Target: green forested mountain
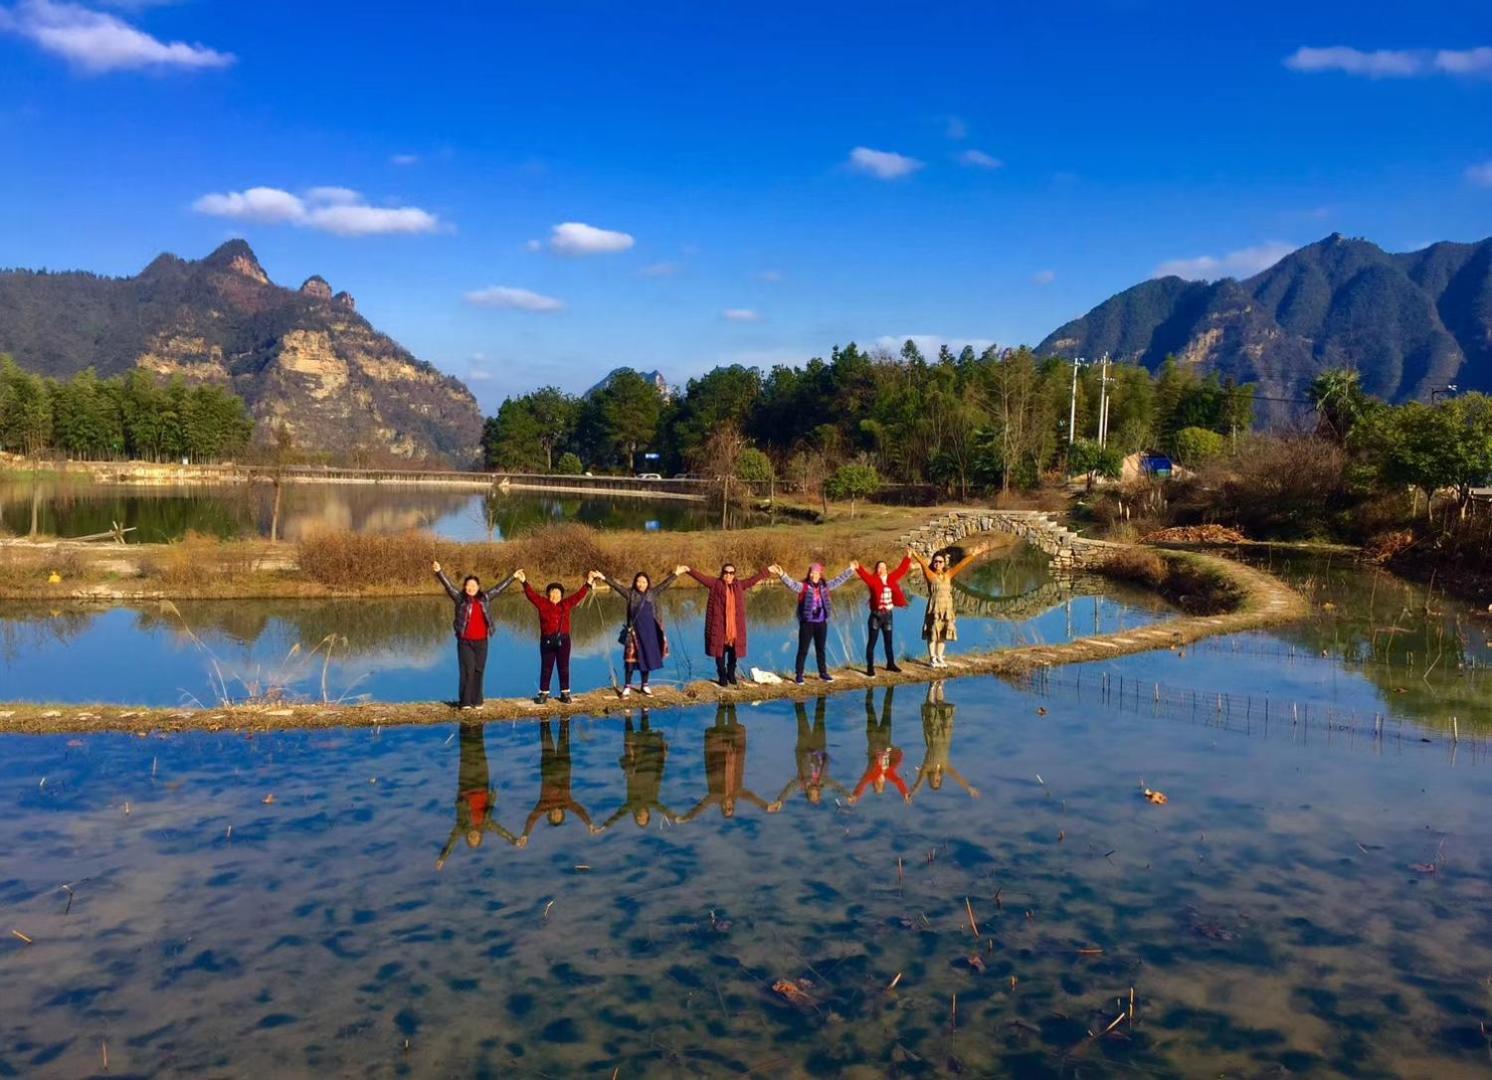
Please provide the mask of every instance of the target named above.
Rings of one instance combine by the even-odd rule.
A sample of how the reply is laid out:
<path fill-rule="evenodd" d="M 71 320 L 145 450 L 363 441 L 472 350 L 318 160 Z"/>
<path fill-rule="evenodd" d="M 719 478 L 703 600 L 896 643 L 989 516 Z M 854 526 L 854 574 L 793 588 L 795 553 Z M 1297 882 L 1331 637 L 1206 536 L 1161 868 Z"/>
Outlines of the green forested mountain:
<path fill-rule="evenodd" d="M 198 262 L 163 253 L 136 277 L 110 278 L 82 272 L 0 271 L 0 353 L 10 353 L 24 369 L 59 379 L 93 368 L 103 378 L 139 369 L 191 384 L 215 383 L 242 396 L 253 414 L 257 440 L 289 438 L 296 447 L 309 451 L 451 461 L 466 466 L 477 457 L 482 421 L 474 399 L 461 383 L 421 361 L 370 325 L 356 310 L 352 297 L 313 275 L 298 291 L 273 284 L 244 240 L 231 240 Z"/>
<path fill-rule="evenodd" d="M 1189 282 L 1173 276 L 1145 282 L 1117 295 L 1051 334 L 1037 349 L 1043 355 L 1110 355 L 1157 369 L 1169 355 L 1205 373 L 1257 385 L 1261 397 L 1305 399 L 1311 382 L 1324 370 L 1347 367 L 1360 372 L 1363 389 L 1390 402 L 1427 399 L 1431 391 L 1453 382 L 1463 390 L 1492 390 L 1492 238 L 1475 244 L 1439 243 L 1408 254 L 1389 254 L 1370 242 L 1334 235 L 1295 251 L 1262 273 L 1243 281 Z M 1289 412 L 1288 403 L 1261 401 L 1261 416 Z"/>

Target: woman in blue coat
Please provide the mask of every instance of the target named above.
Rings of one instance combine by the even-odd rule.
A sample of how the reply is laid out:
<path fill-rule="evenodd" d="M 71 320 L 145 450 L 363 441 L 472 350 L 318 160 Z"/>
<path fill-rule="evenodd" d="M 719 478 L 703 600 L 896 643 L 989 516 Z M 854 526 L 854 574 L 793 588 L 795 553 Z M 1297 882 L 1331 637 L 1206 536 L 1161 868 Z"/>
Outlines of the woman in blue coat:
<path fill-rule="evenodd" d="M 626 620 L 619 639 L 624 649 L 624 683 L 620 693 L 622 697 L 630 696 L 633 673 L 640 674 L 640 693 L 651 696 L 649 679 L 651 672 L 662 668 L 668 652 L 663 622 L 655 607 L 655 597 L 671 586 L 682 571 L 679 567 L 654 587 L 647 573 L 637 572 L 630 589 L 606 574 L 599 575 L 614 592 L 626 600 Z"/>

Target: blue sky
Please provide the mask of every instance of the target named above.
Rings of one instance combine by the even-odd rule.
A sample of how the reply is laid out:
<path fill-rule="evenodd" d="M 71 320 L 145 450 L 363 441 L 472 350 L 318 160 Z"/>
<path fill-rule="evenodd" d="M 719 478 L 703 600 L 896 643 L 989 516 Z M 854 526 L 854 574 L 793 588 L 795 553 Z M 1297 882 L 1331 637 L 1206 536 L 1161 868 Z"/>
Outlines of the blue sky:
<path fill-rule="evenodd" d="M 1484 3 L 1213 5 L 1187 2 L 746 4 L 573 2 L 380 5 L 334 3 L 0 0 L 0 264 L 135 273 L 162 249 L 198 258 L 228 236 L 246 236 L 275 280 L 294 286 L 313 272 L 354 293 L 364 314 L 424 358 L 468 381 L 486 407 L 541 382 L 581 391 L 616 364 L 659 369 L 676 381 L 720 363 L 796 362 L 847 341 L 1033 342 L 1114 292 L 1168 267 L 1197 277 L 1252 273 L 1284 250 L 1339 230 L 1396 250 L 1492 235 L 1492 7 Z"/>

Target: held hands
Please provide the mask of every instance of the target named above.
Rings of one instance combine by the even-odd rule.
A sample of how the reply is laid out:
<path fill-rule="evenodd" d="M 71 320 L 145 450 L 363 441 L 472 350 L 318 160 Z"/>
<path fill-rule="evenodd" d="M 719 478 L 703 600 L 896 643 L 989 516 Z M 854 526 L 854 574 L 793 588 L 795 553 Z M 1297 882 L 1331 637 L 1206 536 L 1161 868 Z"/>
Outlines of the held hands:
<path fill-rule="evenodd" d="M 779 799 L 768 804 L 767 811 L 769 813 L 777 813 L 781 811 L 783 804 L 781 800 Z"/>
<path fill-rule="evenodd" d="M 674 575 L 679 577 L 683 576 L 689 572 L 689 567 L 681 564 L 675 567 L 674 571 Z"/>
<path fill-rule="evenodd" d="M 520 568 L 513 572 L 513 578 L 522 584 L 526 584 L 526 572 Z"/>
<path fill-rule="evenodd" d="M 860 569 L 860 563 L 856 560 L 852 559 L 848 564 L 850 569 L 857 571 Z"/>
<path fill-rule="evenodd" d="M 441 564 L 437 561 L 432 563 L 433 571 L 437 574 L 441 572 Z"/>
<path fill-rule="evenodd" d="M 516 847 L 521 848 L 526 848 L 529 838 L 526 834 L 519 837 L 516 843 Z"/>
<path fill-rule="evenodd" d="M 782 576 L 784 572 L 781 566 L 775 563 L 774 563 L 767 567 L 768 571 L 777 576 Z"/>

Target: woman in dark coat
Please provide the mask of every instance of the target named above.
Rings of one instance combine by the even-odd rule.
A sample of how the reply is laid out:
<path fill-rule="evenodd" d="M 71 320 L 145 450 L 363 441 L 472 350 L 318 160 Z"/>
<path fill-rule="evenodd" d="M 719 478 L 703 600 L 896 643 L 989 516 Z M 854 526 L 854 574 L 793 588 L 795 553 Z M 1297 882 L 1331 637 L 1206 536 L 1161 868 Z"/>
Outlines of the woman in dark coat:
<path fill-rule="evenodd" d="M 620 693 L 624 697 L 630 695 L 633 672 L 641 675 L 640 692 L 651 697 L 652 692 L 648 684 L 650 673 L 662 667 L 667 655 L 666 641 L 662 621 L 655 608 L 655 596 L 670 587 L 684 568 L 679 567 L 656 586 L 652 586 L 648 574 L 640 572 L 635 575 L 632 586 L 628 588 L 606 574 L 599 575 L 614 592 L 626 600 L 626 620 L 619 639 L 624 648 L 624 663 L 625 681 Z"/>
<path fill-rule="evenodd" d="M 705 653 L 715 660 L 719 686 L 737 685 L 736 669 L 738 660 L 746 655 L 748 650 L 745 596 L 749 590 L 773 575 L 765 569 L 744 581 L 738 580 L 735 564 L 727 563 L 722 566 L 720 577 L 715 578 L 688 567 L 679 568 L 709 590 L 705 620 Z"/>
<path fill-rule="evenodd" d="M 634 728 L 631 712 L 627 712 L 624 723 L 624 750 L 620 762 L 626 781 L 626 801 L 600 826 L 604 831 L 630 812 L 639 829 L 649 827 L 652 811 L 657 810 L 666 821 L 675 822 L 678 816 L 661 802 L 661 786 L 668 750 L 667 740 L 663 732 L 651 729 L 648 709 L 641 710 L 641 730 Z"/>
<path fill-rule="evenodd" d="M 461 589 L 457 589 L 443 572 L 439 562 L 433 562 L 433 571 L 455 606 L 453 627 L 456 638 L 460 676 L 457 706 L 463 710 L 481 707 L 484 702 L 483 682 L 490 638 L 495 632 L 495 622 L 492 616 L 491 602 L 515 580 L 516 571 L 493 589 L 483 591 L 479 577 L 471 574 L 464 578 Z"/>

